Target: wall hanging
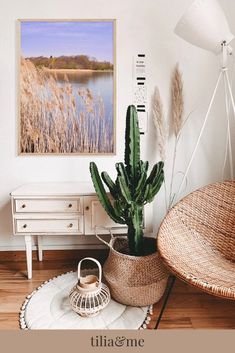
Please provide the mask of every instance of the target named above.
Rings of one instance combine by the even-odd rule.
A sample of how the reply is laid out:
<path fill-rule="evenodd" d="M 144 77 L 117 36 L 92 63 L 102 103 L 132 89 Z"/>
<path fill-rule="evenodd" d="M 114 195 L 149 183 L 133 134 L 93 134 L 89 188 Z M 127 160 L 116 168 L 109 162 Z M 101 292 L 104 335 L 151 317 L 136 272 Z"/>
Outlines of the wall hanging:
<path fill-rule="evenodd" d="M 148 124 L 147 101 L 147 86 L 146 63 L 146 56 L 144 53 L 140 53 L 133 57 L 133 103 L 136 107 L 138 114 L 139 127 L 140 131 L 141 134 L 145 134 L 147 131 Z"/>
<path fill-rule="evenodd" d="M 20 45 L 19 62 L 19 154 L 115 154 L 115 20 L 19 20 Z"/>

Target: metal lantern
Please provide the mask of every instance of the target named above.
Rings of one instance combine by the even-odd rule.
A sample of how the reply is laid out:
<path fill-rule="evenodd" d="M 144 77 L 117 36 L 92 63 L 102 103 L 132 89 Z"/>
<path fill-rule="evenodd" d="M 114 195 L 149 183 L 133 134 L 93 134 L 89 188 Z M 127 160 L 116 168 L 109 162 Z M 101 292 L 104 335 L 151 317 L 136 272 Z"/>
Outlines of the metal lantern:
<path fill-rule="evenodd" d="M 110 292 L 107 286 L 101 282 L 102 272 L 101 266 L 99 262 L 95 259 L 87 257 L 81 260 L 78 265 L 78 281 L 77 285 L 73 287 L 69 295 L 69 298 L 71 306 L 74 311 L 81 316 L 86 317 L 91 317 L 96 315 L 103 309 L 107 306 L 110 301 Z M 81 277 L 81 265 L 83 260 L 89 260 L 94 262 L 97 264 L 99 272 L 98 277 L 94 275 L 86 275 L 85 277 Z"/>

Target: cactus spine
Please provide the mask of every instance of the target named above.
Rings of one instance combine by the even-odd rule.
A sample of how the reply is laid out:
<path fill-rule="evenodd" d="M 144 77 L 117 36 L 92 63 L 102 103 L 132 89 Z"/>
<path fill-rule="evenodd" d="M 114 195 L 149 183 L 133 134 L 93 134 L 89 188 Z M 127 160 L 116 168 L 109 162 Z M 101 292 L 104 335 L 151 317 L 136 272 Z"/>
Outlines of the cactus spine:
<path fill-rule="evenodd" d="M 125 143 L 125 165 L 122 163 L 116 163 L 117 177 L 115 183 L 110 177 L 107 172 L 102 172 L 100 176 L 97 166 L 94 162 L 90 162 L 90 171 L 95 190 L 101 203 L 105 210 L 112 220 L 118 223 L 128 225 L 128 237 L 130 254 L 138 256 L 144 255 L 143 230 L 143 209 L 145 204 L 152 202 L 155 196 L 158 192 L 164 180 L 164 165 L 161 161 L 154 165 L 148 177 L 147 174 L 149 165 L 148 162 L 143 162 L 140 158 L 140 134 L 138 124 L 138 120 L 136 108 L 132 105 L 127 108 L 126 122 Z M 105 190 L 104 183 L 107 186 L 114 201 L 111 202 Z"/>

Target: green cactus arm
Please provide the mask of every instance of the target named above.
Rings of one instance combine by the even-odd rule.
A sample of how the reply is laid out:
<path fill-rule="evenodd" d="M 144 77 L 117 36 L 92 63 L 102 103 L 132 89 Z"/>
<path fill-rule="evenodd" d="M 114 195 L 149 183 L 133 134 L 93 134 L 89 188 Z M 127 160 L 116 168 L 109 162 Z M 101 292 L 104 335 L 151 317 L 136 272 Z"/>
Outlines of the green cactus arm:
<path fill-rule="evenodd" d="M 108 187 L 113 198 L 116 199 L 118 198 L 118 190 L 115 184 L 107 172 L 103 172 L 102 171 L 101 176 L 104 182 L 107 186 Z"/>
<path fill-rule="evenodd" d="M 164 175 L 164 169 L 162 168 L 163 169 L 159 169 L 154 178 L 152 182 L 152 184 L 156 184 L 155 183 L 162 174 Z"/>
<path fill-rule="evenodd" d="M 141 176 L 141 178 L 140 178 L 135 191 L 135 197 L 138 198 L 139 194 L 142 193 L 143 188 L 146 182 L 147 177 L 147 173 L 145 172 L 143 172 Z"/>
<path fill-rule="evenodd" d="M 155 194 L 159 191 L 161 186 L 162 186 L 162 184 L 164 181 L 164 171 L 162 170 L 155 182 L 154 182 L 152 186 L 153 190 L 154 195 Z"/>
<path fill-rule="evenodd" d="M 115 200 L 114 202 L 114 206 L 117 212 L 121 217 L 125 218 L 125 208 L 123 204 L 120 200 Z"/>
<path fill-rule="evenodd" d="M 125 143 L 125 162 L 127 169 L 128 174 L 132 182 L 133 188 L 134 186 L 135 188 L 138 169 L 138 164 L 140 161 L 140 135 L 138 123 L 138 119 L 137 112 L 135 106 L 131 105 L 130 105 L 127 110 L 126 120 Z"/>
<path fill-rule="evenodd" d="M 163 162 L 159 162 L 154 166 L 152 171 L 150 175 L 149 179 L 151 179 L 151 184 L 147 184 L 151 186 L 150 187 L 148 194 L 147 194 L 145 199 L 145 203 L 149 203 L 153 201 L 154 198 L 160 189 L 161 186 L 164 180 L 164 171 L 163 166 L 164 168 L 164 164 Z"/>
<path fill-rule="evenodd" d="M 151 203 L 154 199 L 155 195 L 153 193 L 151 186 L 150 186 L 147 194 L 144 200 L 144 204 Z"/>
<path fill-rule="evenodd" d="M 100 202 L 103 207 L 112 220 L 117 223 L 124 224 L 126 223 L 124 219 L 123 218 L 118 216 L 108 197 L 106 192 L 99 174 L 98 168 L 94 162 L 90 162 L 90 172 L 93 183 L 95 189 Z"/>
<path fill-rule="evenodd" d="M 135 189 L 134 193 L 134 197 L 138 197 L 138 196 L 145 184 L 147 177 L 147 173 L 149 165 L 149 163 L 148 161 L 144 162 L 141 160 L 139 164 L 139 175 L 138 182 Z"/>
<path fill-rule="evenodd" d="M 149 167 L 149 163 L 150 162 L 147 161 L 143 162 L 143 163 L 141 167 L 142 171 L 147 173 Z"/>
<path fill-rule="evenodd" d="M 125 178 L 121 176 L 118 176 L 118 185 L 123 198 L 129 206 L 132 202 L 132 200 L 130 191 L 127 184 L 126 183 Z"/>
<path fill-rule="evenodd" d="M 158 178 L 155 183 L 151 185 L 148 194 L 146 195 L 145 202 L 145 203 L 149 203 L 153 201 L 154 198 L 159 191 L 161 187 L 164 180 L 164 172 L 162 171 L 158 177 Z"/>
<path fill-rule="evenodd" d="M 150 174 L 146 181 L 146 184 L 151 184 L 153 183 L 155 178 L 161 171 L 164 167 L 164 163 L 161 161 L 159 162 L 154 165 Z"/>
<path fill-rule="evenodd" d="M 149 192 L 150 186 L 148 183 L 146 186 L 145 184 L 145 186 L 136 198 L 135 202 L 140 205 L 143 204 L 144 204 L 145 201 Z"/>
<path fill-rule="evenodd" d="M 151 181 L 151 184 L 154 188 L 154 185 L 158 183 L 159 178 L 162 178 L 162 175 L 164 179 L 164 174 L 163 163 L 161 162 L 159 162 L 157 166 L 159 167 L 157 169 L 155 175 Z"/>
<path fill-rule="evenodd" d="M 141 172 L 145 172 L 147 173 L 149 165 L 149 162 L 147 161 L 143 162 L 141 159 L 139 163 L 139 169 L 138 167 L 140 175 L 143 173 Z"/>
<path fill-rule="evenodd" d="M 157 182 L 160 177 L 161 173 L 163 173 L 163 164 L 161 161 L 153 166 L 152 170 L 148 178 L 144 175 L 145 173 L 142 172 L 142 176 L 137 188 L 136 187 L 136 192 L 135 196 L 136 198 L 136 202 L 139 204 L 143 203 L 146 204 L 147 202 L 151 202 L 159 189 L 155 192 L 154 185 L 158 183 Z M 144 171 L 147 170 L 148 166 L 149 165 L 145 165 L 142 163 L 141 167 Z M 161 182 L 160 185 L 161 187 Z"/>
<path fill-rule="evenodd" d="M 115 166 L 119 177 L 120 176 L 124 178 L 127 185 L 131 184 L 130 183 L 129 176 L 128 178 L 127 170 L 125 168 L 124 164 L 120 162 L 121 163 L 116 163 Z"/>

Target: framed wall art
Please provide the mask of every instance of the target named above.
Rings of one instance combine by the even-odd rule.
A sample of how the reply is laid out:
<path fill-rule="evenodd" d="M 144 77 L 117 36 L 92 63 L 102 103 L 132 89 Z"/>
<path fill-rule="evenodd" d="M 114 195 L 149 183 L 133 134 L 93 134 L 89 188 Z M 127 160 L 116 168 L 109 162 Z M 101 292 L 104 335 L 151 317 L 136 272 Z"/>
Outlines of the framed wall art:
<path fill-rule="evenodd" d="M 20 44 L 19 67 L 19 154 L 30 154 L 111 154 L 115 154 L 115 20 L 19 20 Z"/>

